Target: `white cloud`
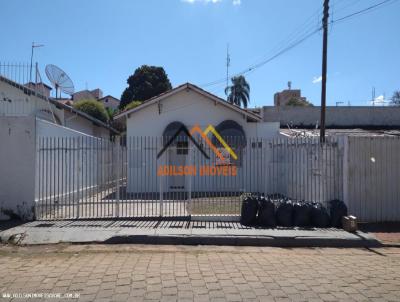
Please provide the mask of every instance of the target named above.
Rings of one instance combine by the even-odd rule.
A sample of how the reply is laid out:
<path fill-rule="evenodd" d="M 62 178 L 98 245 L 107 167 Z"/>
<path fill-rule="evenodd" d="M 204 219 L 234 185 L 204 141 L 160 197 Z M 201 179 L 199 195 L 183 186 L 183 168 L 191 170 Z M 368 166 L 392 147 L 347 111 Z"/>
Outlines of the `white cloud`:
<path fill-rule="evenodd" d="M 210 3 L 213 4 L 218 3 L 224 1 L 222 0 L 181 0 L 182 2 L 191 4 L 198 3 L 202 3 L 206 4 Z M 236 6 L 240 5 L 241 4 L 241 0 L 232 0 L 232 4 Z"/>
<path fill-rule="evenodd" d="M 388 102 L 383 95 L 381 95 L 377 97 L 372 101 L 370 102 L 372 106 L 377 105 L 380 106 L 378 105 L 384 106 L 387 102 L 388 104 Z"/>
<path fill-rule="evenodd" d="M 320 77 L 313 77 L 312 83 L 314 84 L 318 83 L 322 81 L 322 76 L 318 76 Z"/>

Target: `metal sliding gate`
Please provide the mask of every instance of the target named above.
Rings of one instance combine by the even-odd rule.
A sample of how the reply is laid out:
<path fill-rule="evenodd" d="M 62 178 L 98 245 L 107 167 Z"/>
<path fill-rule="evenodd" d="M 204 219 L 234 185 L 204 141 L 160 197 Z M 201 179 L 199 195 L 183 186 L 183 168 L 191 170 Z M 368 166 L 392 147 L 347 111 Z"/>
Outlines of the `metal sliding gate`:
<path fill-rule="evenodd" d="M 330 138 L 322 145 L 317 138 L 276 139 L 270 140 L 258 138 L 224 138 L 223 142 L 214 139 L 179 137 L 173 139 L 164 137 L 130 137 L 118 142 L 86 136 L 61 138 L 43 137 L 37 139 L 36 174 L 36 219 L 44 220 L 53 219 L 126 218 L 146 218 L 169 217 L 191 218 L 212 216 L 216 219 L 234 219 L 239 216 L 243 194 L 280 194 L 295 200 L 310 200 L 322 202 L 342 197 L 342 146 L 336 139 Z"/>

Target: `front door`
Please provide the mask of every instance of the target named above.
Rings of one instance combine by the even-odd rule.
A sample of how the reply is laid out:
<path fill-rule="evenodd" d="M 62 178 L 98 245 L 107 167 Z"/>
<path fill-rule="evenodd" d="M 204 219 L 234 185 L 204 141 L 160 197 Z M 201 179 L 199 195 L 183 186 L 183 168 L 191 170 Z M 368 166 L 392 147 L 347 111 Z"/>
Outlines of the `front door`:
<path fill-rule="evenodd" d="M 168 149 L 168 164 L 173 168 L 177 170 L 179 167 L 183 167 L 186 165 L 188 153 L 188 141 L 178 141 L 172 146 Z M 168 176 L 168 188 L 170 192 L 176 192 L 185 191 L 185 175 L 177 175 L 175 176 Z"/>

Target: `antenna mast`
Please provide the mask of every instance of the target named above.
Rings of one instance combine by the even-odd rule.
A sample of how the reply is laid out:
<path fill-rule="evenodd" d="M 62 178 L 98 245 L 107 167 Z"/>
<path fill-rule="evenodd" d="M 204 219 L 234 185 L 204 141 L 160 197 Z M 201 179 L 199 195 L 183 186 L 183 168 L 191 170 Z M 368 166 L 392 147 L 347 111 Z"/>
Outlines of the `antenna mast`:
<path fill-rule="evenodd" d="M 229 42 L 227 45 L 226 65 L 226 87 L 228 87 L 229 83 L 229 71 L 230 61 L 229 46 Z"/>
<path fill-rule="evenodd" d="M 35 44 L 35 42 L 32 42 L 31 51 L 30 68 L 30 72 L 29 81 L 32 82 L 32 74 L 33 62 L 34 48 L 37 48 L 45 46 L 42 44 Z"/>

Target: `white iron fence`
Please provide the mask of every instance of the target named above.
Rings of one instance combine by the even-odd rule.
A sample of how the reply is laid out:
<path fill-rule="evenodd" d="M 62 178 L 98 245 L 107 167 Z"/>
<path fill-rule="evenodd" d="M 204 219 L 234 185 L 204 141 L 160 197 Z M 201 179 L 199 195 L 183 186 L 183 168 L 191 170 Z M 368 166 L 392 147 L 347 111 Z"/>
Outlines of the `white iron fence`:
<path fill-rule="evenodd" d="M 241 197 L 246 193 L 283 195 L 293 200 L 305 200 L 326 203 L 333 199 L 342 199 L 343 144 L 331 137 L 322 145 L 317 138 L 279 139 L 269 140 L 256 138 L 252 139 L 225 138 L 226 146 L 217 141 L 207 141 L 198 137 L 192 140 L 187 137 L 168 138 L 142 137 L 128 137 L 122 144 L 89 137 L 69 138 L 55 138 L 47 137 L 38 139 L 36 218 L 41 219 L 109 218 L 148 217 L 178 217 L 182 218 L 212 216 L 222 219 L 234 219 L 240 215 Z"/>

